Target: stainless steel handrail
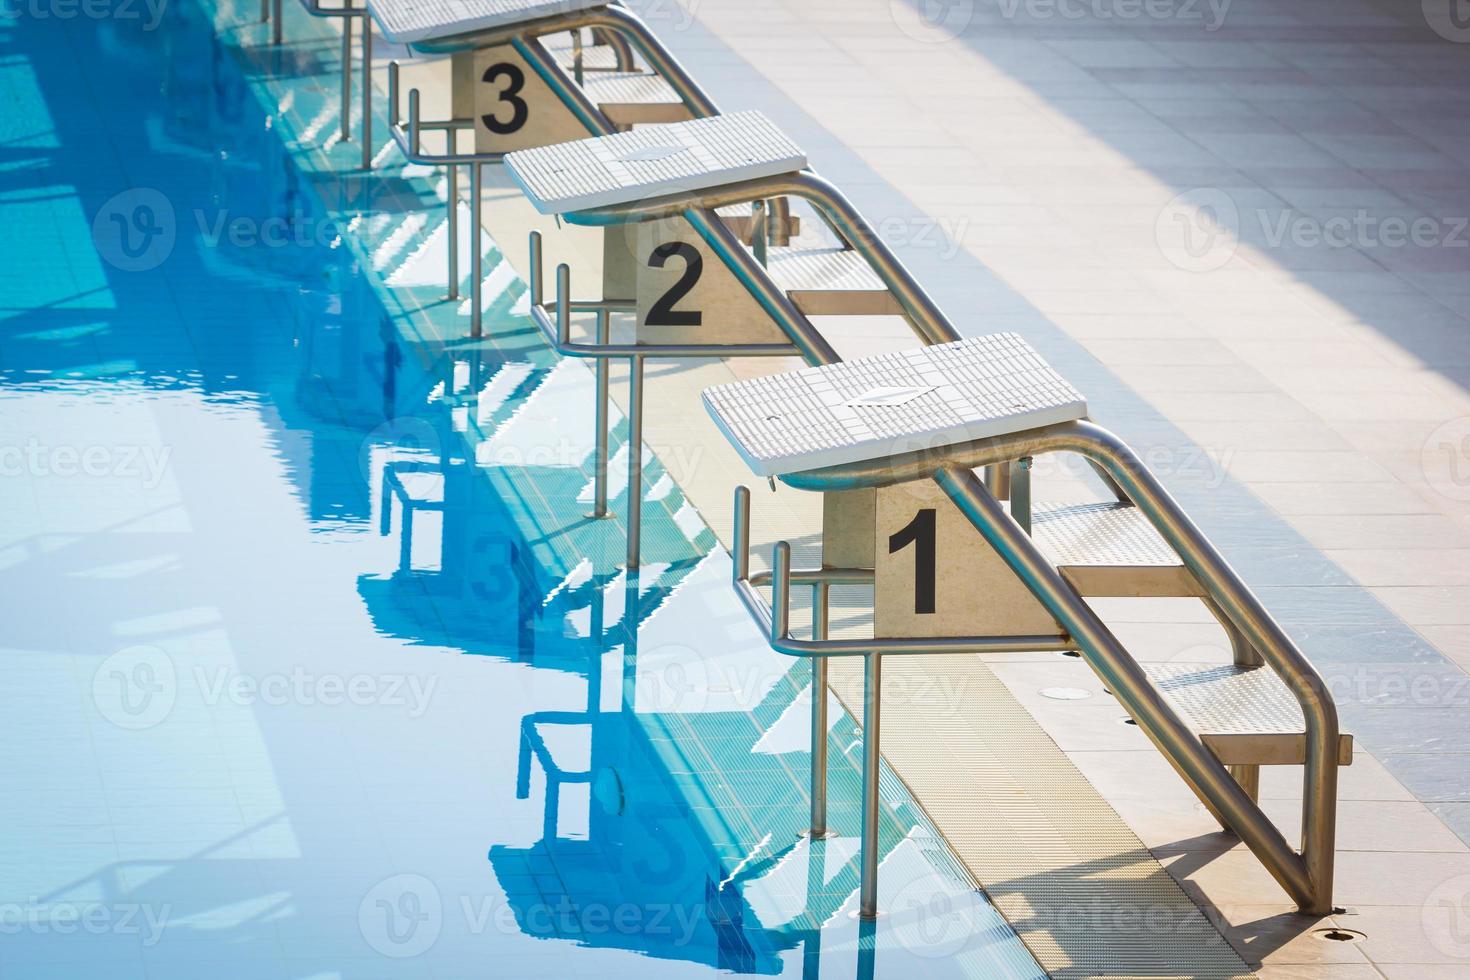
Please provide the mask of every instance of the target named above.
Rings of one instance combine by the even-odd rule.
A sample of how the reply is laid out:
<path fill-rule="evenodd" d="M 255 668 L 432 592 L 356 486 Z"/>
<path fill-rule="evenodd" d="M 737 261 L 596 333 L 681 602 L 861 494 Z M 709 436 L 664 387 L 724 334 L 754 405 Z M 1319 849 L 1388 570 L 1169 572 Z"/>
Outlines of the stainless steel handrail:
<path fill-rule="evenodd" d="M 698 85 L 674 55 L 668 51 L 642 20 L 624 7 L 608 6 L 580 11 L 574 11 L 486 30 L 478 30 L 449 37 L 415 42 L 414 48 L 425 53 L 447 54 L 514 43 L 519 39 L 586 29 L 609 32 L 627 39 L 647 66 L 667 81 L 696 117 L 719 115 L 719 111 L 714 102 Z"/>
<path fill-rule="evenodd" d="M 782 481 L 797 488 L 822 492 L 887 486 L 932 477 L 1075 641 L 1078 647 L 1205 804 L 1235 831 L 1305 912 L 1324 914 L 1331 911 L 1339 732 L 1337 712 L 1321 677 L 1225 560 L 1121 438 L 1091 422 L 1079 421 L 881 459 L 782 476 Z M 1228 771 L 1184 725 L 1118 641 L 973 474 L 974 467 L 1050 452 L 1074 452 L 1103 467 L 1179 556 L 1230 626 L 1239 632 L 1291 690 L 1302 710 L 1306 728 L 1302 846 L 1298 854 Z"/>
<path fill-rule="evenodd" d="M 663 219 L 732 205 L 770 199 L 791 198 L 806 200 L 843 239 L 847 245 L 860 253 L 898 301 L 921 338 L 930 345 L 960 340 L 960 335 L 943 312 L 856 208 L 836 186 L 809 169 L 787 174 L 738 182 L 720 187 L 657 197 L 631 203 L 607 206 L 569 213 L 565 217 L 570 224 L 600 226 Z"/>
<path fill-rule="evenodd" d="M 771 572 L 751 574 L 749 568 L 750 489 L 740 485 L 735 491 L 731 553 L 745 558 L 734 563 L 732 581 L 747 611 L 763 626 L 773 650 L 790 656 L 816 659 L 834 656 L 864 656 L 875 652 L 902 654 L 958 654 L 1061 651 L 1075 648 L 1075 642 L 1066 634 L 916 638 L 874 638 L 835 640 L 823 637 L 804 640 L 790 636 L 791 585 L 873 585 L 874 570 L 841 568 L 792 569 L 790 544 L 783 541 L 774 546 Z M 772 603 L 767 605 L 757 590 L 766 585 L 772 589 Z"/>

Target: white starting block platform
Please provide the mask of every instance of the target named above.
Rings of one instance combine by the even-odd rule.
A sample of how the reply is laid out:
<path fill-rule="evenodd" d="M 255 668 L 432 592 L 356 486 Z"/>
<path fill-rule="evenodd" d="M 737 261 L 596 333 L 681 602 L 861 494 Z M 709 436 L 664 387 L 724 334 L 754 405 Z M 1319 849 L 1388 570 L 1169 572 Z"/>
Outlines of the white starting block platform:
<path fill-rule="evenodd" d="M 702 393 L 707 410 L 756 474 L 771 477 L 936 448 L 1085 418 L 1086 400 L 1016 334 L 1005 333 L 827 365 L 712 387 Z"/>
<path fill-rule="evenodd" d="M 760 112 L 748 111 L 683 122 L 644 126 L 632 131 L 509 153 L 504 160 L 512 176 L 541 214 L 560 214 L 724 186 L 742 181 L 804 170 L 808 160 L 797 145 Z"/>
<path fill-rule="evenodd" d="M 393 42 L 405 43 L 446 38 L 492 28 L 511 26 L 559 14 L 566 14 L 608 5 L 609 0 L 369 0 L 368 7 L 386 37 Z"/>

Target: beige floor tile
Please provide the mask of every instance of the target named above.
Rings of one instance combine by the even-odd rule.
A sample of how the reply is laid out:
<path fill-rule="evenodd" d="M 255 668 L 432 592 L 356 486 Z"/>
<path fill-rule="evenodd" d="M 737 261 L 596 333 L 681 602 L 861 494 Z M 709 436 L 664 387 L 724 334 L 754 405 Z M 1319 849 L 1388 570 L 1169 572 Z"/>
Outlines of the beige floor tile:
<path fill-rule="evenodd" d="M 1343 801 L 1362 800 L 1413 801 L 1414 797 L 1381 763 L 1359 747 L 1355 747 L 1353 765 L 1339 769 L 1339 799 Z M 1281 800 L 1300 801 L 1303 781 L 1301 767 L 1272 766 L 1261 769 L 1261 798 L 1266 801 Z"/>
<path fill-rule="evenodd" d="M 1372 588 L 1373 594 L 1396 615 L 1407 622 L 1423 626 L 1470 626 L 1470 585 L 1425 586 L 1385 586 Z M 1450 564 L 1444 552 L 1430 551 L 1428 562 Z"/>
<path fill-rule="evenodd" d="M 1322 969 L 1334 978 L 1339 970 L 1360 970 L 1371 965 L 1360 943 L 1331 941 L 1321 938 L 1322 931 L 1333 928 L 1339 921 L 1335 916 L 1323 919 L 1300 915 L 1293 910 L 1276 905 L 1227 905 L 1217 908 L 1212 916 L 1241 955 L 1253 964 L 1268 962 L 1277 967 L 1292 966 Z"/>
<path fill-rule="evenodd" d="M 1434 513 L 1433 508 L 1414 490 L 1397 483 L 1334 483 L 1316 482 L 1282 483 L 1267 480 L 1252 482 L 1248 489 L 1280 514 L 1289 518 L 1304 516 L 1380 515 L 1422 515 Z"/>
<path fill-rule="evenodd" d="M 1470 672 L 1470 627 L 1462 626 L 1421 626 L 1418 631 L 1440 651 L 1464 669 Z"/>
<path fill-rule="evenodd" d="M 1324 555 L 1336 563 L 1361 584 L 1368 586 L 1445 586 L 1470 587 L 1470 549 L 1448 549 L 1437 551 L 1427 551 L 1423 549 L 1345 549 L 1324 551 Z"/>
<path fill-rule="evenodd" d="M 1420 907 L 1438 887 L 1448 881 L 1470 876 L 1470 853 L 1402 853 L 1374 852 L 1343 852 L 1338 856 L 1336 901 L 1349 908 L 1361 905 L 1390 905 Z"/>
<path fill-rule="evenodd" d="M 1351 549 L 1357 548 L 1380 549 L 1394 548 L 1433 551 L 1470 548 L 1470 532 L 1449 519 L 1438 515 L 1387 515 L 1370 514 L 1351 516 L 1304 516 L 1296 518 L 1293 523 L 1312 544 L 1324 550 Z"/>
<path fill-rule="evenodd" d="M 1352 906 L 1346 914 L 1334 916 L 1334 922 L 1367 936 L 1358 946 L 1370 961 L 1381 966 L 1388 964 L 1453 967 L 1464 971 L 1461 976 L 1470 975 L 1470 944 L 1461 939 L 1457 941 L 1452 934 L 1438 932 L 1435 927 L 1426 928 L 1425 909 L 1418 907 L 1378 906 Z"/>
<path fill-rule="evenodd" d="M 1319 964 L 1315 965 L 1299 964 L 1279 965 L 1267 964 L 1257 968 L 1257 973 L 1260 980 L 1383 980 L 1383 975 L 1375 966 L 1362 964 Z"/>
<path fill-rule="evenodd" d="M 1337 826 L 1337 844 L 1339 852 L 1363 851 L 1470 853 L 1470 849 L 1419 801 L 1350 799 L 1344 792 L 1339 798 Z M 1265 799 L 1262 805 L 1266 812 L 1289 839 L 1293 839 L 1300 826 L 1300 791 L 1294 797 Z M 1345 768 L 1344 774 L 1357 766 Z"/>

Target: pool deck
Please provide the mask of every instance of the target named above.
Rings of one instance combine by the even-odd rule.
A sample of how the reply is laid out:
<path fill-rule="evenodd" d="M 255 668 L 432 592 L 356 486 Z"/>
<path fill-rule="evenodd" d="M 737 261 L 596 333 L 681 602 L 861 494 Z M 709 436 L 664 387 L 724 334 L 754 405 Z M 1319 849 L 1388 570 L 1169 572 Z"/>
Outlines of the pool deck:
<path fill-rule="evenodd" d="M 1325 921 L 1302 920 L 1256 861 L 1215 825 L 1082 663 L 1046 655 L 975 658 L 969 677 L 1003 682 L 986 692 L 995 713 L 1038 735 L 1033 758 L 1064 759 L 1081 777 L 1052 774 L 1052 786 L 1106 800 L 1103 824 L 1130 832 L 1219 926 L 1242 958 L 1263 977 L 1417 980 L 1464 976 L 1470 949 L 1437 927 L 1440 905 L 1470 902 L 1470 504 L 1463 439 L 1470 434 L 1470 248 L 1451 247 L 1456 215 L 1470 213 L 1463 93 L 1470 57 L 1385 5 L 1234 3 L 1219 31 L 1195 25 L 1016 19 L 985 7 L 955 40 L 895 28 L 894 4 L 702 2 L 691 13 L 673 7 L 651 25 L 724 106 L 763 109 L 804 146 L 817 169 L 847 191 L 965 332 L 1020 331 L 1089 397 L 1094 416 L 1132 441 L 1328 676 L 1359 749 L 1341 781 L 1337 901 L 1346 911 Z M 693 400 L 700 387 L 780 364 L 689 364 L 651 372 L 646 442 L 718 538 L 728 543 L 730 488 L 754 482 Z M 1142 660 L 1229 662 L 1225 639 L 1196 603 L 1133 600 L 1098 605 Z M 1312 225 L 1362 212 L 1381 229 L 1386 218 L 1430 219 L 1445 233 L 1443 247 L 1396 249 L 1361 238 L 1343 248 L 1263 237 L 1282 220 Z M 486 227 L 511 268 L 524 273 L 526 231 L 548 227 L 494 171 L 484 208 Z M 922 738 L 910 704 L 889 706 L 889 760 L 949 836 L 933 779 L 901 758 Z M 1234 245 L 1185 248 L 1173 237 L 1178 197 L 1235 209 Z M 816 499 L 785 490 L 756 494 L 757 542 L 812 532 Z M 577 284 L 601 279 L 596 235 L 578 230 L 548 238 L 548 264 L 572 261 Z M 902 326 L 845 320 L 836 341 L 844 356 L 909 343 Z M 1266 770 L 1262 798 L 1289 838 L 1297 820 L 1295 770 Z M 967 862 L 1036 953 L 1041 939 L 1005 905 L 982 863 L 1008 836 L 996 823 L 975 829 L 995 839 Z M 978 719 L 955 730 L 998 755 L 1008 732 Z M 1311 934 L 1331 924 L 1366 934 L 1360 942 L 1327 942 Z M 1085 688 L 1090 698 L 1055 702 L 1037 693 L 1045 687 Z M 833 684 L 851 703 L 851 679 L 838 670 Z M 1184 930 L 1147 937 L 1165 950 Z M 428 78 L 428 66 L 404 71 L 409 85 Z M 1056 827 L 1058 841 L 1097 827 Z M 976 805 L 976 822 L 1004 816 Z"/>

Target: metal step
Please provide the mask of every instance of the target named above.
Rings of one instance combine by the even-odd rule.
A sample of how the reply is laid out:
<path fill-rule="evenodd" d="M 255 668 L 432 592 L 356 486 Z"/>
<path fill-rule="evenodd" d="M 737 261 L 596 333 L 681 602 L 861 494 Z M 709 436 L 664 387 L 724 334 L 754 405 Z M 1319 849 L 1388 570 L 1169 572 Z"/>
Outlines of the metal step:
<path fill-rule="evenodd" d="M 777 247 L 768 251 L 767 268 L 773 281 L 788 294 L 794 304 L 806 315 L 903 315 L 902 307 L 862 256 L 857 251 L 838 248 L 811 248 Z"/>
<path fill-rule="evenodd" d="M 1066 504 L 1038 503 L 1033 506 L 1032 539 L 1080 595 L 1096 597 L 1201 597 L 1204 593 L 1178 557 L 1138 509 L 1131 504 L 1111 501 Z"/>
<path fill-rule="evenodd" d="M 716 213 L 741 242 L 749 246 L 753 244 L 752 239 L 753 223 L 751 203 L 743 203 L 717 208 Z M 786 235 L 790 238 L 798 236 L 801 230 L 801 218 L 797 215 L 789 215 L 787 219 Z M 777 220 L 774 214 L 768 214 L 767 221 L 773 223 Z"/>
<path fill-rule="evenodd" d="M 600 44 L 583 44 L 582 61 L 584 71 L 593 72 L 612 72 L 618 69 L 616 52 L 612 46 Z M 574 49 L 568 34 L 541 37 L 537 39 L 558 64 L 569 72 L 573 70 L 575 59 Z"/>
<path fill-rule="evenodd" d="M 635 125 L 682 122 L 694 118 L 674 88 L 659 75 L 635 72 L 600 72 L 584 76 L 582 87 L 590 99 L 614 125 L 623 128 Z"/>
<path fill-rule="evenodd" d="M 1192 664 L 1144 664 L 1145 672 L 1186 722 L 1224 765 L 1302 765 L 1305 761 L 1305 727 L 1300 705 L 1282 680 L 1268 667 L 1216 666 Z M 1353 752 L 1353 736 L 1344 733 L 1339 736 L 1339 766 L 1351 765 Z"/>

